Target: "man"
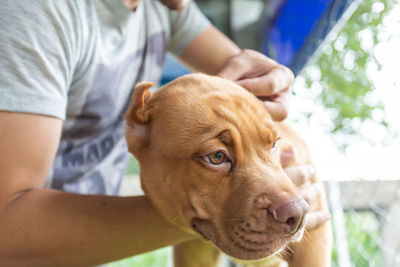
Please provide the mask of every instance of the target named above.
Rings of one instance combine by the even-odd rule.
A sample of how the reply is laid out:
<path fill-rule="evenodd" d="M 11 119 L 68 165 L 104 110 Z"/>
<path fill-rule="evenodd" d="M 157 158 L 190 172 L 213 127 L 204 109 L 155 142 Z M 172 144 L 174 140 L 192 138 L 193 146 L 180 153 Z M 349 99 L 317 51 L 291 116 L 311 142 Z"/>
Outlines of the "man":
<path fill-rule="evenodd" d="M 254 51 L 242 51 L 211 25 L 190 1 L 178 0 L 122 0 L 60 1 L 42 0 L 34 1 L 4 0 L 0 12 L 0 218 L 0 266 L 90 266 L 116 260 L 194 238 L 164 220 L 143 196 L 123 198 L 116 196 L 125 168 L 127 153 L 123 136 L 124 126 L 123 117 L 132 86 L 142 80 L 158 81 L 166 48 L 183 62 L 195 70 L 217 75 L 236 81 L 265 101 L 265 106 L 277 121 L 287 116 L 287 102 L 293 77 L 288 69 Z M 293 179 L 306 179 L 312 175 L 308 165 L 286 170 Z M 327 214 L 312 214 L 309 226 L 313 227 L 327 219 Z M 319 192 L 311 185 L 307 197 L 311 199 Z M 182 11 L 170 11 L 167 7 Z"/>

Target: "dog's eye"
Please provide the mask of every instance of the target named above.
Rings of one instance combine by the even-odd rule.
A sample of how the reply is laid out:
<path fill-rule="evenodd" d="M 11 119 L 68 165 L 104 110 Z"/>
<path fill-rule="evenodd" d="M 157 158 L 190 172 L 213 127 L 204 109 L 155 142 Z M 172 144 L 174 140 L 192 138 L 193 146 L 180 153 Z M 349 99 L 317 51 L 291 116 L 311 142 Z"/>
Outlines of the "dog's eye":
<path fill-rule="evenodd" d="M 220 173 L 222 173 L 226 174 L 233 170 L 233 165 L 228 153 L 222 150 L 219 150 L 214 152 L 207 155 L 203 156 L 201 161 L 200 162 L 202 165 Z"/>
<path fill-rule="evenodd" d="M 208 158 L 211 164 L 218 165 L 223 163 L 227 161 L 227 157 L 222 151 L 218 151 L 209 155 Z"/>

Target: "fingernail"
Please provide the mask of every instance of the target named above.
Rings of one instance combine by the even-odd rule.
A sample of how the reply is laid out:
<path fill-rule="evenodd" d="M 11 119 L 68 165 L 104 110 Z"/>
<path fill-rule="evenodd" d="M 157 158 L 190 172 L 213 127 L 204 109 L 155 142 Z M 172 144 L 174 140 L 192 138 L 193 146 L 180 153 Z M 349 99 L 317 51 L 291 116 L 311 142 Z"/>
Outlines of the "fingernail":
<path fill-rule="evenodd" d="M 330 212 L 329 214 L 328 212 L 324 214 L 323 219 L 325 221 L 329 220 L 331 217 Z"/>
<path fill-rule="evenodd" d="M 286 149 L 281 152 L 280 161 L 281 159 L 281 164 L 283 167 L 287 166 L 294 157 L 294 152 L 293 148 L 289 147 L 291 148 Z"/>
<path fill-rule="evenodd" d="M 310 178 L 314 175 L 315 171 L 314 167 L 312 166 L 314 165 L 309 165 L 311 164 L 307 165 L 307 171 L 309 175 L 309 179 Z"/>
<path fill-rule="evenodd" d="M 286 157 L 290 158 L 290 159 L 294 157 L 294 151 L 292 147 L 285 149 L 282 153 L 283 156 Z"/>

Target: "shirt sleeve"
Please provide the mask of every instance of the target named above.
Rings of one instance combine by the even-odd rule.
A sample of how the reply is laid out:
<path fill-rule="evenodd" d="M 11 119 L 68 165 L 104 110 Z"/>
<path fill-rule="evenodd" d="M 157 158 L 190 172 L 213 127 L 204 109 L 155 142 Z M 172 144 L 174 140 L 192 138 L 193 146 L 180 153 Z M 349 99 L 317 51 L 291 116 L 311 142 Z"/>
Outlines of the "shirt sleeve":
<path fill-rule="evenodd" d="M 175 56 L 179 56 L 192 41 L 211 24 L 205 16 L 199 9 L 196 4 L 192 1 L 187 7 L 180 11 L 170 11 L 171 34 L 170 41 L 168 45 L 168 51 L 175 55 Z"/>
<path fill-rule="evenodd" d="M 76 28 L 71 22 L 72 6 L 65 1 L 36 1 L 14 0 L 3 0 L 0 12 L 0 110 L 7 111 L 31 113 L 57 117 L 65 120 L 68 90 L 73 73 L 74 65 L 74 53 L 76 46 L 74 39 Z"/>

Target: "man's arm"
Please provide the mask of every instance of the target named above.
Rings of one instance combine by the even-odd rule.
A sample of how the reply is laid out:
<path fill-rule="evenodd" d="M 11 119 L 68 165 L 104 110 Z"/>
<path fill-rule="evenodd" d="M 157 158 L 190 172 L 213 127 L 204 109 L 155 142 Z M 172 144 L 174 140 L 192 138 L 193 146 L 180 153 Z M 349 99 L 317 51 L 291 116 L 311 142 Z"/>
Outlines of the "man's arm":
<path fill-rule="evenodd" d="M 201 72 L 213 75 L 217 75 L 223 68 L 230 58 L 241 53 L 241 49 L 227 37 L 212 25 L 210 25 L 200 34 L 193 41 L 182 53 L 179 58 L 182 62 L 192 69 Z"/>
<path fill-rule="evenodd" d="M 89 266 L 103 263 L 190 239 L 190 235 L 184 233 L 164 220 L 152 206 L 145 197 L 118 197 L 79 195 L 42 188 L 58 146 L 62 124 L 61 120 L 49 117 L 19 113 L 0 112 L 0 258 L 1 266 Z"/>

